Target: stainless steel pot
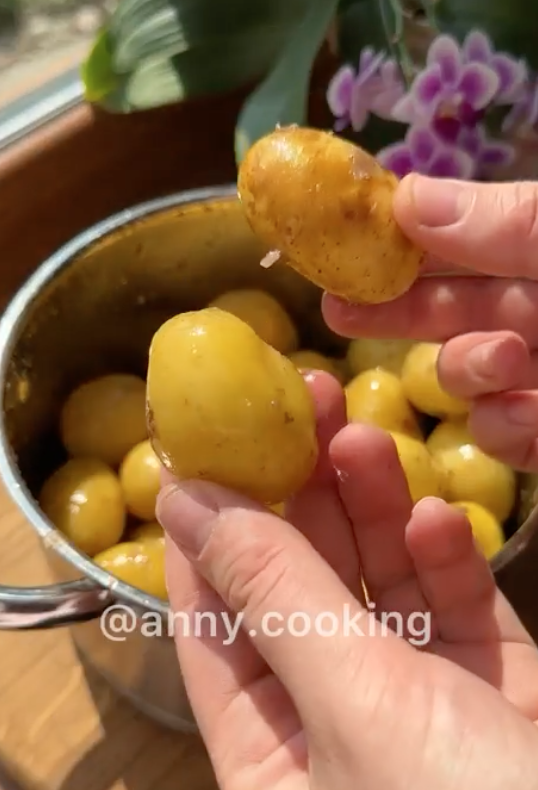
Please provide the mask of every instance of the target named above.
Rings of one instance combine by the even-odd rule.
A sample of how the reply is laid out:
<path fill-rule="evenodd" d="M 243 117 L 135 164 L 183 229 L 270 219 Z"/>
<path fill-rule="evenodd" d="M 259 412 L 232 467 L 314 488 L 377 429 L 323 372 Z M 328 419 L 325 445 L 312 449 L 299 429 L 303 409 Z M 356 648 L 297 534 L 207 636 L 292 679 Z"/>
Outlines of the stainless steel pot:
<path fill-rule="evenodd" d="M 300 328 L 304 343 L 334 353 L 344 342 L 326 329 L 319 310 L 320 291 L 285 266 L 276 265 L 267 271 L 258 265 L 264 252 L 246 224 L 233 186 L 224 186 L 160 199 L 123 212 L 81 234 L 45 262 L 15 295 L 0 322 L 0 387 L 4 404 L 0 420 L 0 475 L 11 496 L 39 536 L 58 583 L 48 587 L 20 589 L 0 587 L 0 629 L 33 629 L 70 625 L 75 643 L 87 660 L 139 708 L 166 725 L 181 730 L 195 729 L 171 638 L 168 605 L 110 576 L 68 542 L 43 515 L 34 498 L 45 478 L 64 458 L 56 430 L 61 403 L 74 386 L 91 377 L 108 372 L 128 371 L 145 376 L 148 349 L 152 335 L 163 321 L 182 310 L 200 308 L 222 291 L 239 286 L 258 286 L 270 289 L 288 309 Z M 535 511 L 492 563 L 499 582 L 538 639 L 538 599 L 534 579 L 538 558 L 537 515 Z M 108 634 L 113 610 L 118 618 L 128 616 L 130 633 Z"/>

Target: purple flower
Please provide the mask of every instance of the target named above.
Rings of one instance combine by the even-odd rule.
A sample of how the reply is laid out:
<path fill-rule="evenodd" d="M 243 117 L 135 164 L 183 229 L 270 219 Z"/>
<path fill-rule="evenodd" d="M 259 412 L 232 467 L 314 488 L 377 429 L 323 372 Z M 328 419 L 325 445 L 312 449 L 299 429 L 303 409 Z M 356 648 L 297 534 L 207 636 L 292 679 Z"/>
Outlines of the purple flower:
<path fill-rule="evenodd" d="M 512 133 L 515 129 L 532 130 L 538 125 L 538 80 L 536 78 L 527 81 L 520 96 L 506 116 L 503 122 L 503 131 Z"/>
<path fill-rule="evenodd" d="M 503 141 L 489 139 L 482 124 L 472 128 L 465 128 L 461 130 L 457 143 L 458 147 L 469 155 L 475 163 L 475 178 L 485 178 L 491 170 L 511 165 L 515 157 L 515 150 L 513 145 Z"/>
<path fill-rule="evenodd" d="M 495 104 L 502 105 L 509 104 L 518 99 L 527 78 L 527 67 L 525 63 L 505 53 L 496 53 L 493 49 L 490 39 L 481 30 L 474 30 L 467 35 L 462 46 L 463 59 L 465 63 L 481 63 L 492 69 L 497 75 L 499 79 L 499 86 L 494 99 Z"/>
<path fill-rule="evenodd" d="M 365 126 L 372 112 L 382 118 L 390 119 L 394 105 L 403 96 L 405 89 L 397 65 L 394 61 L 386 59 L 384 53 L 377 53 L 370 47 L 365 47 L 361 53 L 358 72 L 349 65 L 342 66 L 332 78 L 328 86 L 327 99 L 329 107 L 336 119 L 335 130 L 340 131 L 350 125 L 354 131 L 361 131 Z"/>
<path fill-rule="evenodd" d="M 471 156 L 463 150 L 447 144 L 436 135 L 434 131 L 426 126 L 411 126 L 408 130 L 404 142 L 394 144 L 387 147 L 378 152 L 377 158 L 382 166 L 392 171 L 401 178 L 413 171 L 425 175 L 462 179 L 471 179 L 475 170 L 475 165 Z"/>
<path fill-rule="evenodd" d="M 501 83 L 499 76 L 491 66 L 481 62 L 468 62 L 455 39 L 447 35 L 440 35 L 431 44 L 427 57 L 426 68 L 416 76 L 409 92 L 393 109 L 393 119 L 408 123 L 424 122 L 433 124 L 438 134 L 448 142 L 455 142 L 462 126 L 472 126 L 481 120 L 485 110 L 498 93 Z"/>

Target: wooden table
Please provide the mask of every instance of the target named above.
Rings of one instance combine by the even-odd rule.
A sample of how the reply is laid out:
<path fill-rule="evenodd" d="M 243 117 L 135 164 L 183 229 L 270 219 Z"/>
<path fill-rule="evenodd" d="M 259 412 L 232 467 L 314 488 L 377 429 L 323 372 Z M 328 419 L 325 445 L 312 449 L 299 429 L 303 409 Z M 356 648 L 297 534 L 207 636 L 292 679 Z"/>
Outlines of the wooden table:
<path fill-rule="evenodd" d="M 0 790 L 184 790 L 215 790 L 216 786 L 203 746 L 198 738 L 172 733 L 152 723 L 116 695 L 100 678 L 91 677 L 81 665 L 76 655 L 67 628 L 35 632 L 0 632 Z M 0 488 L 0 582 L 4 584 L 31 585 L 51 582 L 51 577 L 35 536 L 4 490 Z"/>

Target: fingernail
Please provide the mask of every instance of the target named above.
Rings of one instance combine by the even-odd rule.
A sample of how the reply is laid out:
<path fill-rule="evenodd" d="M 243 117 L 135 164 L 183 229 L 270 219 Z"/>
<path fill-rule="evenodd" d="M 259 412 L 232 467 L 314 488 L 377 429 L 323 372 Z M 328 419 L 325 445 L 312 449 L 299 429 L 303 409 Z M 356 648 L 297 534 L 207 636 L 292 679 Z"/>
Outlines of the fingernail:
<path fill-rule="evenodd" d="M 183 482 L 166 485 L 159 494 L 156 507 L 156 516 L 163 528 L 183 552 L 191 558 L 198 558 L 207 542 L 213 529 L 216 515 L 219 511 L 218 505 L 206 490 L 203 483 L 191 482 Z"/>
<path fill-rule="evenodd" d="M 496 376 L 496 357 L 498 350 L 502 345 L 503 341 L 492 341 L 481 344 L 470 350 L 467 355 L 467 362 L 466 367 L 473 376 L 488 379 Z"/>
<path fill-rule="evenodd" d="M 532 428 L 538 426 L 538 411 L 535 401 L 527 399 L 526 397 L 515 397 L 506 405 L 506 415 L 509 422 L 523 427 Z"/>
<path fill-rule="evenodd" d="M 453 180 L 429 178 L 417 175 L 413 178 L 411 186 L 413 201 L 416 213 L 416 220 L 419 225 L 431 228 L 438 228 L 450 226 L 460 221 L 467 212 L 474 198 L 474 189 L 472 185 Z"/>

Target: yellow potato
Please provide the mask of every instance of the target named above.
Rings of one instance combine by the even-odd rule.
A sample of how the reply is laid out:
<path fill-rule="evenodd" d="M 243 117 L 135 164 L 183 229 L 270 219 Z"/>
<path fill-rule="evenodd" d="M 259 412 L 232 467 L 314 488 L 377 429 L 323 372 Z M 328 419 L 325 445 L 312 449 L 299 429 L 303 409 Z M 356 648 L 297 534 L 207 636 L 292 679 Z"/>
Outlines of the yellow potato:
<path fill-rule="evenodd" d="M 362 372 L 380 367 L 399 376 L 405 359 L 415 341 L 400 339 L 380 339 L 358 338 L 351 341 L 348 347 L 347 354 L 348 365 L 353 375 L 357 375 Z"/>
<path fill-rule="evenodd" d="M 181 314 L 166 322 L 155 334 L 150 347 L 147 386 L 148 425 L 153 446 L 162 463 L 175 475 L 183 479 L 205 479 L 236 490 L 266 504 L 283 502 L 307 482 L 317 463 L 318 451 L 314 403 L 304 379 L 289 359 L 261 340 L 249 326 L 230 313 L 213 308 Z"/>
<path fill-rule="evenodd" d="M 332 359 L 312 350 L 301 350 L 289 355 L 290 359 L 298 369 L 302 371 L 309 370 L 315 370 L 324 371 L 330 374 L 342 384 L 345 380 L 340 366 Z"/>
<path fill-rule="evenodd" d="M 454 502 L 453 506 L 463 511 L 469 522 L 476 542 L 486 559 L 490 560 L 501 550 L 505 542 L 505 538 L 502 526 L 496 517 L 485 508 L 475 502 Z"/>
<path fill-rule="evenodd" d="M 397 179 L 394 174 L 382 168 L 372 155 L 330 132 L 296 127 L 287 127 L 278 129 L 257 141 L 246 154 L 239 171 L 238 190 L 247 220 L 255 233 L 270 249 L 282 252 L 285 261 L 302 275 L 325 290 L 353 302 L 374 303 L 387 302 L 400 296 L 409 289 L 419 274 L 423 253 L 403 233 L 393 218 L 392 205 Z"/>
<path fill-rule="evenodd" d="M 141 378 L 126 374 L 111 374 L 85 383 L 73 391 L 63 406 L 60 422 L 60 431 L 62 442 L 69 455 L 73 457 L 91 457 L 99 459 L 113 467 L 118 466 L 128 451 L 136 444 L 147 438 L 145 415 L 145 383 Z"/>
<path fill-rule="evenodd" d="M 145 542 L 149 540 L 155 539 L 164 541 L 164 532 L 162 527 L 159 522 L 155 521 L 140 524 L 133 528 L 129 536 L 131 541 L 136 542 Z"/>
<path fill-rule="evenodd" d="M 437 371 L 437 362 L 441 348 L 441 344 L 433 343 L 418 343 L 411 348 L 405 359 L 401 373 L 401 380 L 406 396 L 416 409 L 428 415 L 441 418 L 465 415 L 469 410 L 469 403 L 453 397 L 444 391 L 439 382 Z"/>
<path fill-rule="evenodd" d="M 442 472 L 432 458 L 423 442 L 406 435 L 391 431 L 392 438 L 395 442 L 401 465 L 407 481 L 411 497 L 414 503 L 426 497 L 443 497 L 444 489 L 444 481 Z M 386 494 L 390 496 L 390 491 Z"/>
<path fill-rule="evenodd" d="M 146 593 L 167 600 L 167 594 L 165 576 L 165 561 L 164 542 L 153 540 L 141 542 L 125 542 L 114 546 L 96 556 L 94 562 L 109 573 L 118 579 Z"/>
<path fill-rule="evenodd" d="M 514 506 L 517 492 L 516 474 L 510 467 L 487 455 L 477 446 L 464 421 L 453 421 L 442 422 L 435 428 L 425 444 L 445 475 L 445 497 L 448 502 L 471 501 L 481 505 L 488 510 L 502 523 L 508 518 Z"/>
<path fill-rule="evenodd" d="M 288 354 L 296 349 L 298 345 L 298 335 L 296 327 L 287 312 L 274 296 L 264 291 L 256 289 L 239 289 L 226 292 L 218 297 L 209 305 L 231 313 L 245 322 L 267 343 L 275 348 L 283 354 Z"/>
<path fill-rule="evenodd" d="M 423 439 L 415 412 L 405 397 L 402 386 L 397 376 L 385 370 L 379 368 L 361 373 L 348 383 L 345 390 L 348 420 L 352 422 L 361 422 L 375 425 L 386 430 L 393 431 L 411 436 L 417 439 Z"/>
<path fill-rule="evenodd" d="M 271 505 L 271 510 L 278 515 L 283 518 L 284 518 L 285 514 L 285 503 L 276 503 L 278 504 Z"/>
<path fill-rule="evenodd" d="M 122 462 L 119 472 L 120 482 L 122 486 L 126 507 L 130 513 L 141 520 L 148 521 L 155 519 L 155 509 L 157 497 L 160 489 L 160 483 L 161 465 L 153 449 L 149 440 L 145 440 L 131 449 Z"/>
<path fill-rule="evenodd" d="M 114 545 L 121 539 L 126 524 L 126 512 L 121 487 L 117 476 L 109 467 L 98 459 L 70 459 L 52 474 L 42 487 L 39 497 L 39 503 L 42 510 L 55 527 L 70 539 L 75 546 L 88 555 L 92 556 Z"/>

